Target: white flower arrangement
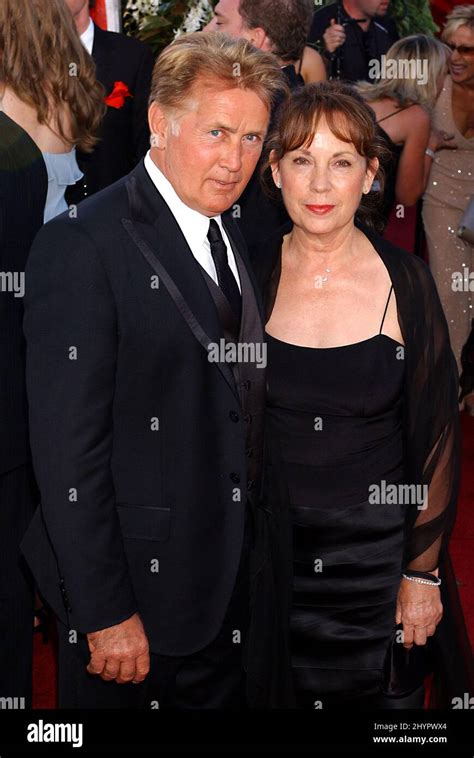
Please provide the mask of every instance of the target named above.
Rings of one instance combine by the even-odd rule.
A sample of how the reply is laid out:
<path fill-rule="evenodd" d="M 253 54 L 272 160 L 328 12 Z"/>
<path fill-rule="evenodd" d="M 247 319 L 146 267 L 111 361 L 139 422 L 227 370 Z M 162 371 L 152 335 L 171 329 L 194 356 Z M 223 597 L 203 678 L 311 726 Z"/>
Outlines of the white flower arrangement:
<path fill-rule="evenodd" d="M 213 8 L 209 0 L 193 0 L 190 4 L 187 16 L 185 17 L 182 25 L 175 33 L 175 37 L 177 37 L 184 33 L 188 33 L 198 31 L 207 21 L 212 13 Z"/>
<path fill-rule="evenodd" d="M 188 6 L 187 13 L 183 14 L 180 19 L 181 23 L 173 29 L 175 38 L 185 33 L 197 31 L 207 22 L 212 14 L 213 8 L 213 3 L 209 0 L 188 0 Z M 141 29 L 143 24 L 152 16 L 157 16 L 164 10 L 163 6 L 170 6 L 171 4 L 162 0 L 128 0 L 125 4 L 124 11 L 128 17 L 133 19 L 138 29 Z M 172 7 L 170 12 L 174 13 Z"/>
<path fill-rule="evenodd" d="M 156 14 L 163 0 L 129 0 L 126 4 L 125 9 L 139 25 L 143 17 Z"/>

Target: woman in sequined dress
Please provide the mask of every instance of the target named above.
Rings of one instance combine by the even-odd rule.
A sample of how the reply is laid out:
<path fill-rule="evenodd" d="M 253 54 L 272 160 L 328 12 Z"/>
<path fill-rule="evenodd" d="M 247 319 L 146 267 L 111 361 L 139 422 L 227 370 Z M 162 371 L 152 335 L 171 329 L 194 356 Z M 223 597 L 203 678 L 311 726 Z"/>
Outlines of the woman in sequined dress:
<path fill-rule="evenodd" d="M 462 348 L 468 337 L 473 316 L 474 293 L 469 289 L 469 274 L 473 272 L 474 265 L 473 246 L 459 238 L 456 233 L 460 220 L 469 200 L 474 194 L 474 5 L 456 6 L 448 18 L 442 37 L 452 49 L 448 74 L 435 108 L 434 127 L 444 133 L 454 135 L 453 140 L 457 149 L 444 149 L 437 151 L 433 161 L 427 189 L 424 196 L 423 219 L 428 243 L 429 261 L 449 326 L 451 342 L 459 367 Z M 460 273 L 466 282 L 462 292 L 453 287 L 453 276 Z M 474 404 L 474 391 L 464 399 L 468 407 Z"/>

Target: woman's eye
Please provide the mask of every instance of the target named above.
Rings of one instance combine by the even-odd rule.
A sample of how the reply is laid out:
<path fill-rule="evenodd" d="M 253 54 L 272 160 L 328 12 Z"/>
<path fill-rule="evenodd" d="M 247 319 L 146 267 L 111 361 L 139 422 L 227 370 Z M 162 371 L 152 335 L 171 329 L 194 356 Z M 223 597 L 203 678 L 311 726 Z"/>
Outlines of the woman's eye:
<path fill-rule="evenodd" d="M 298 165 L 306 165 L 308 162 L 309 161 L 305 158 L 301 156 L 298 157 L 294 159 L 294 163 Z"/>
<path fill-rule="evenodd" d="M 350 167 L 350 162 L 344 159 L 342 159 L 336 162 L 336 166 L 346 167 Z"/>

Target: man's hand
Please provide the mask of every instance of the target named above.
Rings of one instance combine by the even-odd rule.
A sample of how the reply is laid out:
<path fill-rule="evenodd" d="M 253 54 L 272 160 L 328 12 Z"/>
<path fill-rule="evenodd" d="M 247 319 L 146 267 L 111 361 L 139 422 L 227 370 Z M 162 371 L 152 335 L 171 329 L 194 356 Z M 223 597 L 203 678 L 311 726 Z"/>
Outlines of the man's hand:
<path fill-rule="evenodd" d="M 327 50 L 332 53 L 345 42 L 346 36 L 343 26 L 336 23 L 336 19 L 332 18 L 329 26 L 324 33 L 323 37 L 325 44 Z"/>
<path fill-rule="evenodd" d="M 149 672 L 150 667 L 149 646 L 142 622 L 139 616 L 136 612 L 133 616 L 117 625 L 101 630 L 87 634 L 87 637 L 91 658 L 86 670 L 91 674 L 98 675 L 105 681 L 110 681 L 114 680 L 119 684 L 130 682 L 139 683 L 143 681 Z"/>
<path fill-rule="evenodd" d="M 440 598 L 440 593 L 438 585 L 429 586 L 402 579 L 397 599 L 396 624 L 403 623 L 403 644 L 405 648 L 410 649 L 414 643 L 418 645 L 425 645 L 428 637 L 434 635 L 437 625 L 443 616 L 443 608 Z"/>

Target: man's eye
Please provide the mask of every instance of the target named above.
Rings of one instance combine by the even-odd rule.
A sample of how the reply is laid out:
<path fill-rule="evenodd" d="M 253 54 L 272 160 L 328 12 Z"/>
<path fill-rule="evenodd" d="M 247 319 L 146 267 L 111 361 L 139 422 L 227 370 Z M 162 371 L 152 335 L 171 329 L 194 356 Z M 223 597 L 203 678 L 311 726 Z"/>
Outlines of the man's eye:
<path fill-rule="evenodd" d="M 211 135 L 217 137 L 222 133 L 221 130 L 218 129 L 214 129 L 210 131 L 210 133 Z"/>
<path fill-rule="evenodd" d="M 245 139 L 250 142 L 254 143 L 258 143 L 261 139 L 259 135 L 253 134 L 248 134 L 250 135 L 246 135 Z"/>

